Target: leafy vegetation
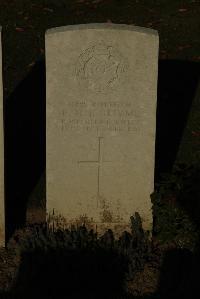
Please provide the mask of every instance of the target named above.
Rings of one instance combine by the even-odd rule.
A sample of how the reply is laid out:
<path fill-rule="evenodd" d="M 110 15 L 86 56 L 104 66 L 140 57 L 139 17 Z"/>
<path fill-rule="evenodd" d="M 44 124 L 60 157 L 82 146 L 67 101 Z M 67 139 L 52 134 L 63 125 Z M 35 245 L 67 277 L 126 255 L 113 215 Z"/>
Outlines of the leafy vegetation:
<path fill-rule="evenodd" d="M 172 174 L 163 174 L 162 178 L 155 191 L 151 196 L 153 205 L 154 225 L 154 235 L 164 243 L 167 242 L 175 242 L 179 246 L 194 250 L 197 245 L 199 237 L 199 222 L 197 216 L 197 210 L 199 213 L 199 198 L 200 192 L 199 183 L 199 176 L 200 172 L 196 165 L 177 164 L 174 168 Z"/>
<path fill-rule="evenodd" d="M 92 252 L 104 251 L 115 254 L 124 258 L 127 273 L 126 277 L 128 280 L 133 278 L 136 271 L 143 269 L 145 262 L 149 259 L 152 249 L 148 233 L 143 230 L 141 218 L 137 212 L 134 216 L 131 217 L 131 233 L 124 231 L 119 239 L 115 239 L 113 232 L 109 229 L 100 237 L 92 230 L 89 231 L 84 225 L 77 228 L 73 227 L 71 230 L 67 229 L 61 230 L 55 230 L 48 228 L 46 224 L 29 226 L 20 232 L 20 236 L 16 234 L 14 238 L 16 245 L 16 249 L 22 253 L 26 252 L 43 251 L 43 252 L 54 251 L 73 250 L 84 251 L 88 250 Z"/>

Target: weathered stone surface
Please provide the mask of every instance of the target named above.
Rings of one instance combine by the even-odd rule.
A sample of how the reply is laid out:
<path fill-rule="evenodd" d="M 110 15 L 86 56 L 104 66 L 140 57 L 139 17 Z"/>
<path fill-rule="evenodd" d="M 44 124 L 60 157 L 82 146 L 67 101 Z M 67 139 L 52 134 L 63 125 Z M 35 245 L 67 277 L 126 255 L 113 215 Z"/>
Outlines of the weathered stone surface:
<path fill-rule="evenodd" d="M 157 31 L 128 25 L 106 24 L 88 24 L 62 27 L 48 30 L 46 34 L 46 79 L 47 105 L 46 134 L 47 155 L 46 164 L 47 186 L 47 210 L 50 217 L 55 222 L 67 225 L 85 223 L 88 227 L 95 228 L 101 234 L 105 229 L 110 228 L 117 234 L 124 230 L 129 230 L 130 218 L 135 212 L 139 212 L 144 222 L 144 228 L 151 229 L 152 221 L 152 216 L 150 195 L 154 188 L 154 163 L 157 89 L 158 41 Z"/>
<path fill-rule="evenodd" d="M 3 93 L 2 74 L 2 57 L 1 38 L 1 26 L 0 28 L 0 246 L 4 246 L 5 244 L 5 220 L 4 201 L 4 140 L 3 135 L 4 137 L 4 133 L 3 112 Z"/>

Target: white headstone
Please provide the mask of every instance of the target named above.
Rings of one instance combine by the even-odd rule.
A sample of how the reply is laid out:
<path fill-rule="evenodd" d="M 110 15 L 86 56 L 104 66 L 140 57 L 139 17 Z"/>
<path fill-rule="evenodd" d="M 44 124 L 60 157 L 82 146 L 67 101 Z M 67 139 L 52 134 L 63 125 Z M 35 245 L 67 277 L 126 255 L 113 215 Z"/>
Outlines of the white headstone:
<path fill-rule="evenodd" d="M 117 234 L 130 228 L 130 218 L 135 212 L 139 212 L 142 218 L 144 229 L 152 229 L 152 215 L 150 194 L 154 191 L 154 165 L 157 89 L 158 49 L 159 41 L 157 31 L 128 25 L 108 24 L 82 24 L 51 29 L 46 32 L 46 87 L 47 95 L 46 136 L 47 155 L 46 164 L 47 186 L 47 210 L 50 221 L 54 220 L 54 225 L 86 224 L 87 228 L 96 228 L 99 234 L 110 228 Z"/>
<path fill-rule="evenodd" d="M 2 57 L 1 38 L 1 26 L 0 29 L 0 246 L 4 246 L 5 244 L 5 220 L 4 201 L 4 131 L 3 112 L 3 93 L 2 74 Z"/>

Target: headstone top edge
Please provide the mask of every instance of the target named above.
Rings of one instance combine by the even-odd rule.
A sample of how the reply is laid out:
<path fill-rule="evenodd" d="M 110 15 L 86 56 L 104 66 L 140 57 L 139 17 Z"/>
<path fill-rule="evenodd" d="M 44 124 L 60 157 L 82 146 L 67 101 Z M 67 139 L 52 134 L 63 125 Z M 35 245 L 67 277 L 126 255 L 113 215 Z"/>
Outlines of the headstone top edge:
<path fill-rule="evenodd" d="M 96 29 L 103 29 L 122 30 L 133 31 L 142 33 L 146 34 L 150 34 L 156 36 L 158 36 L 158 31 L 153 29 L 132 25 L 123 24 L 109 23 L 88 23 L 86 24 L 80 24 L 63 26 L 51 28 L 46 30 L 45 35 L 45 36 L 60 32 L 61 33 L 67 31 L 79 30 Z"/>

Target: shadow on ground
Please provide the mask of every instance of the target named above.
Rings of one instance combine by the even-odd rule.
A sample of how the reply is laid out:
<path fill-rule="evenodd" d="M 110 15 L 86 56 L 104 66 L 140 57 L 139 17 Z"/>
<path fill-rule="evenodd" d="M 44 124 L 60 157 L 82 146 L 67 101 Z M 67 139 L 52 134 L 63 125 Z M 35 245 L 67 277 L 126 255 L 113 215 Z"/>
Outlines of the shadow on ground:
<path fill-rule="evenodd" d="M 158 87 L 157 116 L 156 135 L 156 146 L 155 169 L 155 179 L 157 182 L 160 178 L 160 174 L 164 172 L 171 172 L 172 168 L 174 164 L 183 133 L 195 95 L 200 77 L 200 67 L 199 63 L 185 61 L 169 60 L 159 60 Z"/>
<path fill-rule="evenodd" d="M 13 288 L 10 295 L 17 296 L 20 298 L 80 298 L 111 298 L 112 294 L 114 296 L 123 292 L 123 288 L 122 283 L 124 279 L 124 270 L 122 266 L 122 261 L 117 255 L 109 253 L 104 250 L 96 251 L 81 251 L 73 250 L 69 251 L 65 250 L 50 251 L 46 253 L 42 252 L 37 252 L 26 254 L 24 254 L 20 268 L 16 284 Z"/>
<path fill-rule="evenodd" d="M 15 285 L 10 292 L 5 293 L 1 293 L 1 298 L 14 299 L 18 298 L 22 299 L 26 298 L 51 299 L 62 299 L 67 298 L 71 299 L 86 298 L 91 299 L 95 298 L 124 299 L 136 299 L 171 298 L 196 298 L 196 294 L 200 291 L 197 261 L 199 263 L 199 257 L 192 255 L 190 251 L 182 249 L 176 249 L 166 253 L 163 264 L 157 291 L 153 294 L 142 296 L 136 296 L 128 295 L 124 290 L 124 271 L 121 266 L 122 262 L 117 256 L 111 255 L 104 252 L 99 253 L 87 252 L 55 252 L 53 251 L 46 254 L 40 252 L 32 254 L 30 253 L 23 256 L 17 279 Z"/>
<path fill-rule="evenodd" d="M 186 249 L 173 249 L 175 250 L 170 250 L 166 252 L 163 262 L 161 272 L 159 284 L 158 288 L 158 292 L 161 298 L 196 298 L 196 294 L 200 293 L 199 278 L 199 267 L 198 267 L 200 260 L 199 251 L 194 254 L 190 251 Z"/>
<path fill-rule="evenodd" d="M 6 230 L 6 238 L 8 239 L 16 228 L 22 227 L 25 223 L 26 212 L 28 196 L 29 196 L 45 169 L 45 65 L 44 61 L 40 61 L 35 64 L 30 73 L 16 89 L 11 96 L 4 101 L 4 110 L 5 144 L 5 176 Z"/>

